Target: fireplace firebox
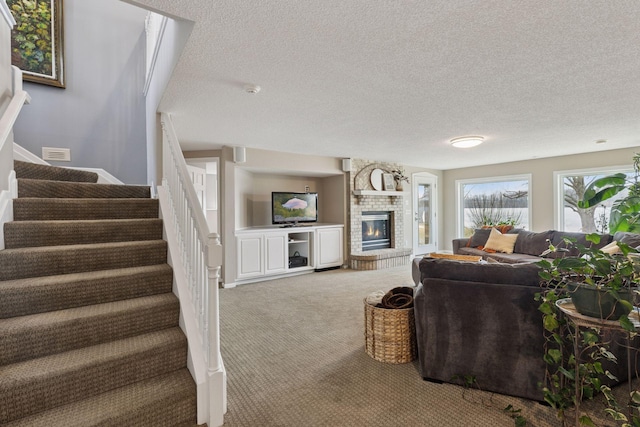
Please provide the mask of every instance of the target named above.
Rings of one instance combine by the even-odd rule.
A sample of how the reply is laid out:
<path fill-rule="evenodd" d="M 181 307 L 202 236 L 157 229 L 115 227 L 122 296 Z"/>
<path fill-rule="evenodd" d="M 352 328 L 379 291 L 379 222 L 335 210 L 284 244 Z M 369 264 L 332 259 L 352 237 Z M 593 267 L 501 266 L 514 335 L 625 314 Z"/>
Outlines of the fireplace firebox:
<path fill-rule="evenodd" d="M 391 212 L 379 211 L 362 212 L 362 251 L 367 251 L 392 247 L 391 242 Z"/>

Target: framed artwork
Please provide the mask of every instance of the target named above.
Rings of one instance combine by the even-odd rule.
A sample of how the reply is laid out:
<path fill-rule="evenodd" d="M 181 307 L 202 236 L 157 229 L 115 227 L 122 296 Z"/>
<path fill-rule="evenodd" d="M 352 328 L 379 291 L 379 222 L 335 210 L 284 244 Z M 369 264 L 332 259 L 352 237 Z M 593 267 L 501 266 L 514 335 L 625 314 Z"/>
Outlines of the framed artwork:
<path fill-rule="evenodd" d="M 395 182 L 393 174 L 389 173 L 384 173 L 383 176 L 384 191 L 393 191 L 396 189 Z"/>
<path fill-rule="evenodd" d="M 63 0 L 6 0 L 7 4 L 16 22 L 11 35 L 11 62 L 23 72 L 23 80 L 63 88 L 65 87 L 64 75 L 63 36 Z"/>

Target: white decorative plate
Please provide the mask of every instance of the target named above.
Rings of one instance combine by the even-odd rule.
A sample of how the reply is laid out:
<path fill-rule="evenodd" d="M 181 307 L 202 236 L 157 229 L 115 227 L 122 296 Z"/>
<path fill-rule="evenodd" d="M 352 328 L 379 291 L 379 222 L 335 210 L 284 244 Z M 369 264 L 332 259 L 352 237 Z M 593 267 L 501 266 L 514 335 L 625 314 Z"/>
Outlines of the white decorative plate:
<path fill-rule="evenodd" d="M 372 171 L 370 175 L 370 181 L 373 188 L 378 191 L 382 191 L 384 187 L 383 186 L 383 181 L 382 177 L 384 172 L 380 169 L 377 168 L 373 170 Z"/>

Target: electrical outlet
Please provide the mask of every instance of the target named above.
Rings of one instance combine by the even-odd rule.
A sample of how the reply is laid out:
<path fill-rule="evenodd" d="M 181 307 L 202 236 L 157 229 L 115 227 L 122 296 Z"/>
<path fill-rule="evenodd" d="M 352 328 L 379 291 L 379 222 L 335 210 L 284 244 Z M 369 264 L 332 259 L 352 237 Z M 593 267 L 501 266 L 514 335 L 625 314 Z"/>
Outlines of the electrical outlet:
<path fill-rule="evenodd" d="M 310 190 L 310 188 L 307 184 L 305 187 L 305 191 L 307 194 Z"/>

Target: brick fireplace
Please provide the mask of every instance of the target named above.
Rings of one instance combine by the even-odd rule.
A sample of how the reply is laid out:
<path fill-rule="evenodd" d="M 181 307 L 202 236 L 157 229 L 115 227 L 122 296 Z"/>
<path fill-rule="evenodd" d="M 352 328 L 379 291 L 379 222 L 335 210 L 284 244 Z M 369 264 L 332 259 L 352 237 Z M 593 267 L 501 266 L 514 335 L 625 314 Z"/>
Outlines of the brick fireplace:
<path fill-rule="evenodd" d="M 409 192 L 395 192 L 376 191 L 370 181 L 371 171 L 378 170 L 389 171 L 398 169 L 398 165 L 387 163 L 377 163 L 364 160 L 352 159 L 352 171 L 350 172 L 349 237 L 348 243 L 350 268 L 358 270 L 373 270 L 409 264 L 412 249 L 404 247 L 404 231 L 403 203 L 405 197 L 411 197 Z M 386 215 L 387 238 L 388 242 L 375 242 L 378 246 L 372 247 L 368 240 L 382 240 L 368 237 L 369 229 L 372 224 L 371 215 L 376 215 L 374 222 L 383 221 L 379 215 Z"/>

